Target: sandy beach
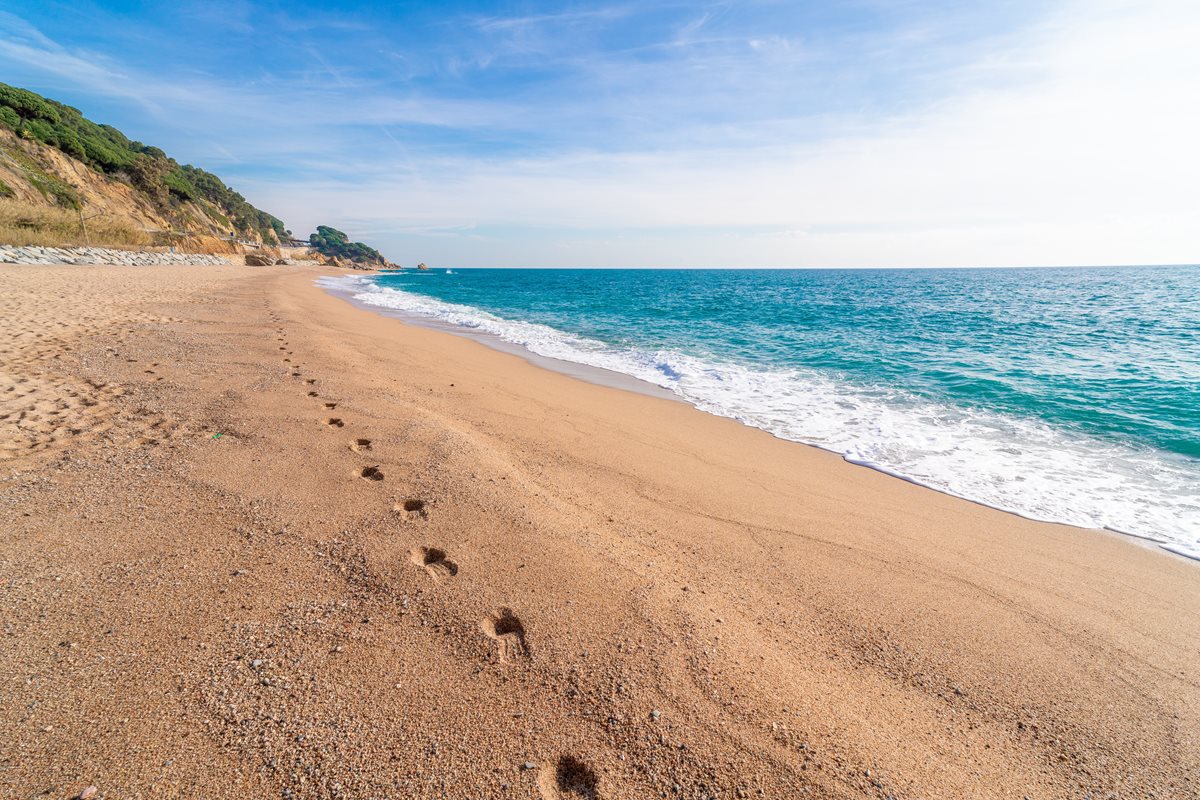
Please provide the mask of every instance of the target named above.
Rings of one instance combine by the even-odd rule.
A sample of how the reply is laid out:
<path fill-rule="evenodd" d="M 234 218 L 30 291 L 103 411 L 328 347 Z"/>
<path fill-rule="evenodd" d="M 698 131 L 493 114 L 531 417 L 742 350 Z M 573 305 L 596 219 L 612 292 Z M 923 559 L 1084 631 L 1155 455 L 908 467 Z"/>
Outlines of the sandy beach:
<path fill-rule="evenodd" d="M 69 798 L 94 785 L 97 797 L 478 798 L 1190 798 L 1200 793 L 1200 565 L 1104 532 L 1033 522 L 919 487 L 672 401 L 587 383 L 465 339 L 363 311 L 315 286 L 313 268 L 0 266 L 0 730 L 0 795 L 17 798 Z"/>

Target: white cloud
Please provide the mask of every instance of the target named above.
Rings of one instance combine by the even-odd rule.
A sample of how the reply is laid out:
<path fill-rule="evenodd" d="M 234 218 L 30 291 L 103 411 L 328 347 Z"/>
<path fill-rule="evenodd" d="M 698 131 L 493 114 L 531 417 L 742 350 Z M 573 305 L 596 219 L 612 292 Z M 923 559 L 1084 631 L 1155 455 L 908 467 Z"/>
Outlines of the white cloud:
<path fill-rule="evenodd" d="M 574 235 L 595 249 L 577 253 L 577 264 L 834 266 L 1162 263 L 1200 259 L 1198 186 L 1200 182 L 1200 105 L 1195 103 L 1196 76 L 1200 74 L 1200 5 L 1163 0 L 1159 2 L 1071 4 L 1027 34 L 1020 48 L 985 53 L 954 78 L 959 90 L 934 106 L 874 126 L 864 132 L 793 147 L 676 153 L 599 154 L 483 165 L 476 161 L 425 163 L 419 175 L 387 175 L 361 186 L 324 186 L 296 204 L 262 186 L 264 195 L 297 218 L 315 218 L 335 207 L 354 217 L 405 226 L 510 225 L 597 231 L 597 236 Z M 510 241 L 501 253 L 468 243 L 429 242 L 430 249 L 466 261 L 541 264 L 562 256 L 534 237 L 526 246 Z M 623 232 L 615 242 L 599 234 L 606 230 Z M 781 230 L 800 232 L 792 236 L 770 235 Z"/>
<path fill-rule="evenodd" d="M 32 68 L 68 81 L 73 84 L 88 87 L 107 95 L 134 100 L 152 108 L 152 104 L 139 92 L 133 88 L 134 82 L 117 67 L 96 53 L 73 53 L 62 47 L 19 17 L 0 10 L 0 59 Z"/>

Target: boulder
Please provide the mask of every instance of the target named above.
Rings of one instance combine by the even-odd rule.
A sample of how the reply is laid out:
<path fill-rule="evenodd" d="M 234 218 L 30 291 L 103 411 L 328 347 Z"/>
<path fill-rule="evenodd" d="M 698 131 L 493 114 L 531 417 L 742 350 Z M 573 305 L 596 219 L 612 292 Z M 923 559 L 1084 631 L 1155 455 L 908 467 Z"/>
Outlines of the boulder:
<path fill-rule="evenodd" d="M 281 258 L 275 261 L 275 265 L 288 265 L 289 262 L 285 259 Z"/>
<path fill-rule="evenodd" d="M 272 266 L 274 263 L 274 259 L 264 256 L 252 254 L 245 255 L 245 261 L 247 266 Z"/>

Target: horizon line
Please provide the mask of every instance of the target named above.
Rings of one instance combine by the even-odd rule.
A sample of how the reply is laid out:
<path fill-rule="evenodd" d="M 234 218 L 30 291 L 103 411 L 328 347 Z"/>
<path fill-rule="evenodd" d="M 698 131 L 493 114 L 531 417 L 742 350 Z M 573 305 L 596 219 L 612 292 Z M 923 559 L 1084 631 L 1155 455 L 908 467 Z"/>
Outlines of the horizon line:
<path fill-rule="evenodd" d="M 428 270 L 419 270 L 414 266 L 384 272 L 435 272 L 446 269 L 463 270 L 568 270 L 591 271 L 611 270 L 644 271 L 666 270 L 717 271 L 915 271 L 955 270 L 959 271 L 982 270 L 1125 269 L 1157 269 L 1191 267 L 1200 267 L 1200 261 L 1190 262 L 1147 264 L 1075 264 L 1053 265 L 993 265 L 913 266 L 843 267 L 838 266 L 798 267 L 783 266 L 763 267 L 738 266 L 732 267 L 660 266 L 501 266 L 430 266 Z"/>

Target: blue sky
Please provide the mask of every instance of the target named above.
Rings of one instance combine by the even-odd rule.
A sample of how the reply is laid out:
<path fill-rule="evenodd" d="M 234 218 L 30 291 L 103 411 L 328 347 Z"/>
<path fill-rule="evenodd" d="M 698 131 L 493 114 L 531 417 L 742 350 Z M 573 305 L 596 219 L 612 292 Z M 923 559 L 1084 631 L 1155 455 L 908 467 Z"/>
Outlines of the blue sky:
<path fill-rule="evenodd" d="M 569 3 L 334 3 L 177 0 L 169 3 L 0 0 L 0 80 L 48 94 L 188 162 L 210 169 L 301 234 L 327 222 L 376 245 L 398 262 L 464 266 L 872 266 L 1178 262 L 1200 259 L 1193 188 L 1200 178 L 1194 76 L 1200 73 L 1200 5 L 1182 0 L 1063 2 L 928 2 L 921 0 Z"/>

